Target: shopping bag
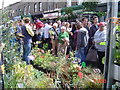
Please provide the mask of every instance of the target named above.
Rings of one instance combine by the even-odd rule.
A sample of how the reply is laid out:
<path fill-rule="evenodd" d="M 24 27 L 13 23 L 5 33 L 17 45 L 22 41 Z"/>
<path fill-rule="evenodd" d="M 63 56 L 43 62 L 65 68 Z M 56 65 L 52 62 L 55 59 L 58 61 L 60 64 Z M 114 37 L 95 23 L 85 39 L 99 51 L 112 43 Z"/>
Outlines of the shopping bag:
<path fill-rule="evenodd" d="M 96 49 L 92 47 L 90 47 L 88 51 L 88 53 L 86 57 L 86 61 L 97 62 L 98 57 L 97 53 L 97 49 Z"/>

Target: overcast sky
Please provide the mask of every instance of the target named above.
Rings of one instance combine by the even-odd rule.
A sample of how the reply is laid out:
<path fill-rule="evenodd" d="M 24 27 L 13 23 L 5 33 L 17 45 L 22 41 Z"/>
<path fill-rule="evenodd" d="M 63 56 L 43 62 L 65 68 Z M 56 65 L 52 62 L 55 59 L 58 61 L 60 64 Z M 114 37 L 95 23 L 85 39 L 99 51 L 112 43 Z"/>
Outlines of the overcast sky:
<path fill-rule="evenodd" d="M 5 7 L 9 5 L 10 4 L 12 4 L 16 2 L 20 1 L 22 0 L 4 0 L 4 8 Z M 3 0 L 0 0 L 0 10 L 2 7 L 2 2 Z"/>

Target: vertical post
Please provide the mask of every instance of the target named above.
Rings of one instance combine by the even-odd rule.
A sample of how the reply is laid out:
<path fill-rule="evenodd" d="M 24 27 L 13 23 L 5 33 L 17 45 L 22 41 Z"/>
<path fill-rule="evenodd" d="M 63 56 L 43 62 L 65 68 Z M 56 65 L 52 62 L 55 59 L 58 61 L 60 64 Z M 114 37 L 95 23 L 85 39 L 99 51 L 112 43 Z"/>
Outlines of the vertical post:
<path fill-rule="evenodd" d="M 107 84 L 107 88 L 112 88 L 113 80 L 113 72 L 114 70 L 113 65 L 114 63 L 113 64 L 114 60 L 115 44 L 115 32 L 114 29 L 115 25 L 116 24 L 111 22 L 114 22 L 113 18 L 110 23 L 111 23 L 110 25 L 111 33 L 110 34 L 111 36 L 110 40 L 111 38 L 110 43 L 110 54 L 109 59 L 110 59 L 109 63 L 108 76 Z M 117 17 L 118 13 L 118 2 L 119 1 L 115 0 L 112 2 L 112 9 L 111 13 L 112 17 Z"/>
<path fill-rule="evenodd" d="M 108 22 L 107 33 L 107 38 L 106 53 L 106 59 L 104 71 L 104 78 L 107 82 L 108 83 L 104 83 L 104 90 L 108 89 L 109 87 L 109 89 L 112 88 L 113 80 L 113 73 L 114 75 L 113 70 L 114 69 L 113 66 L 114 55 L 115 45 L 115 40 L 114 36 L 115 34 L 113 30 L 115 26 L 115 24 L 111 22 L 115 21 L 112 19 L 111 18 Z M 117 17 L 118 13 L 118 4 L 117 0 L 113 0 L 115 1 L 111 1 L 107 3 L 107 18 L 116 17 Z"/>
<path fill-rule="evenodd" d="M 2 6 L 1 15 L 2 13 L 1 18 L 1 26 L 3 23 L 3 19 L 4 7 L 4 0 L 2 0 Z M 2 42 L 2 28 L 0 31 L 0 42 Z"/>
<path fill-rule="evenodd" d="M 3 72 L 2 67 L 4 67 L 4 66 L 3 62 L 4 64 L 3 60 L 3 54 L 1 49 L 0 53 L 0 78 L 2 82 L 0 84 L 0 89 L 3 90 L 4 88 L 4 80 L 3 75 L 4 73 L 3 74 L 4 70 Z M 3 26 L 3 21 L 4 9 L 4 0 L 2 0 L 2 8 L 1 15 L 2 13 L 1 18 L 1 26 Z M 2 27 L 0 31 L 0 45 L 1 43 L 0 48 L 2 48 L 3 44 L 2 46 L 2 28 L 4 27 Z"/>
<path fill-rule="evenodd" d="M 110 24 L 110 20 L 107 25 L 107 36 L 106 49 L 105 59 L 104 70 L 104 79 L 107 80 L 108 73 L 108 69 L 109 55 L 109 50 L 110 46 L 109 48 L 110 44 L 110 29 L 109 31 Z M 111 10 L 110 12 L 111 6 L 111 2 L 108 2 L 107 5 L 107 19 L 111 17 L 110 14 L 111 16 Z M 107 84 L 108 83 L 104 83 L 103 90 L 106 90 Z"/>

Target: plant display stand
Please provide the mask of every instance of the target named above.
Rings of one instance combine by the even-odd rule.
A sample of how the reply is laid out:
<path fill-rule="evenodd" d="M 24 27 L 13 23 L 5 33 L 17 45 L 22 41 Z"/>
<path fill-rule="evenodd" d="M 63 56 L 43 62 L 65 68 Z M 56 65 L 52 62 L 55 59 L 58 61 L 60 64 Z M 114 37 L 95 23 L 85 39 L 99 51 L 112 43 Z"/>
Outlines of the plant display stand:
<path fill-rule="evenodd" d="M 120 70 L 120 66 L 115 64 L 114 65 L 114 74 L 113 78 L 118 81 L 120 81 L 120 72 L 119 74 Z"/>

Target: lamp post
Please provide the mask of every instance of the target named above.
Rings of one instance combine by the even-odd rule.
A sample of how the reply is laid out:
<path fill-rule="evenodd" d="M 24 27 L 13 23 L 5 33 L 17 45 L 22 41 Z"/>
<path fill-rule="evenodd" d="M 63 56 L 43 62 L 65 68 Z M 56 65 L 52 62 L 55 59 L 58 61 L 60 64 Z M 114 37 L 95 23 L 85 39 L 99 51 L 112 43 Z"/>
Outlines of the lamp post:
<path fill-rule="evenodd" d="M 103 84 L 105 85 L 103 86 L 104 90 L 109 90 L 110 89 L 111 90 L 113 82 L 113 77 L 114 71 L 113 73 L 114 69 L 113 64 L 114 57 L 115 43 L 115 37 L 114 39 L 115 34 L 113 28 L 114 30 L 115 24 L 111 22 L 114 22 L 114 20 L 109 18 L 116 17 L 117 17 L 118 13 L 118 0 L 112 0 L 114 1 L 109 0 L 109 2 L 107 4 L 107 17 L 109 20 L 108 19 L 107 34 L 107 40 L 106 45 L 107 43 L 106 48 L 106 57 L 105 55 L 106 58 L 104 72 L 104 79 L 108 82 Z"/>

